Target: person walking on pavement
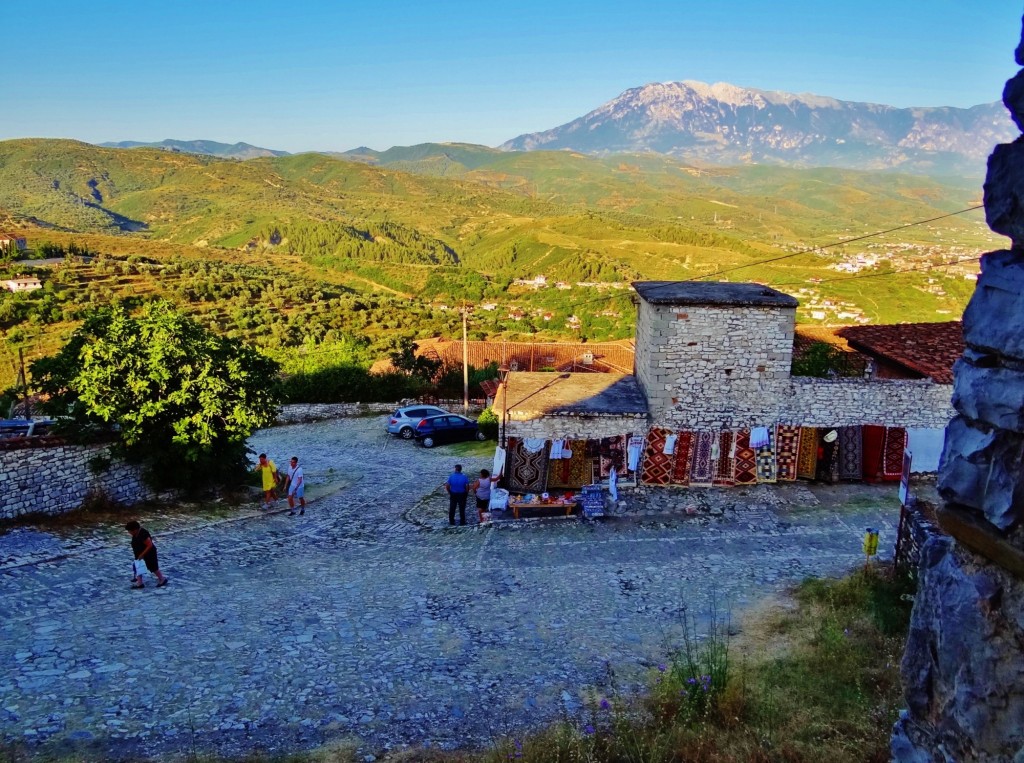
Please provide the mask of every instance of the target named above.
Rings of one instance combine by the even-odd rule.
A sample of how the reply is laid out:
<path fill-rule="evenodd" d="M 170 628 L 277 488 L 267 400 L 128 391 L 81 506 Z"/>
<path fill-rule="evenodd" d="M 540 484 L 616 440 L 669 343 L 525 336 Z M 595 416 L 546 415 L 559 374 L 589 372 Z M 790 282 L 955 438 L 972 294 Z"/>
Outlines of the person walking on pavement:
<path fill-rule="evenodd" d="M 456 464 L 454 470 L 445 483 L 445 489 L 449 496 L 449 525 L 455 525 L 455 511 L 458 506 L 461 526 L 467 524 L 465 515 L 469 482 L 468 477 L 462 473 L 462 464 Z"/>
<path fill-rule="evenodd" d="M 157 551 L 150 533 L 135 520 L 127 522 L 125 528 L 132 537 L 131 544 L 136 563 L 133 568 L 133 581 L 132 588 L 140 589 L 145 587 L 141 572 L 137 562 L 142 561 L 148 570 L 158 578 L 157 587 L 164 587 L 170 580 L 159 571 Z"/>
<path fill-rule="evenodd" d="M 264 493 L 264 508 L 269 509 L 273 502 L 277 500 L 276 487 L 278 481 L 277 468 L 273 461 L 269 459 L 265 453 L 261 453 L 258 458 L 258 462 L 253 470 L 261 474 L 262 482 L 262 489 Z"/>
<path fill-rule="evenodd" d="M 290 465 L 287 472 L 286 485 L 287 498 L 290 511 L 288 516 L 295 516 L 295 499 L 297 498 L 300 503 L 300 508 L 299 515 L 302 516 L 305 512 L 304 485 L 304 479 L 303 470 L 298 461 L 298 457 L 292 457 L 290 461 Z"/>

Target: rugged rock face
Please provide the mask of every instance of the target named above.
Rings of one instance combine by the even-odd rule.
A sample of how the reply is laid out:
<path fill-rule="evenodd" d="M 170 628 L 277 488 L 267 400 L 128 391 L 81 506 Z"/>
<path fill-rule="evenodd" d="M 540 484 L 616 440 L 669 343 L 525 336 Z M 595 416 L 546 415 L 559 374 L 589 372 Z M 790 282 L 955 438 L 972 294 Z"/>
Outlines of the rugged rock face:
<path fill-rule="evenodd" d="M 588 153 L 655 152 L 724 164 L 753 162 L 872 169 L 897 168 L 917 172 L 979 175 L 993 143 L 1013 138 L 1014 126 L 996 102 L 968 108 L 898 108 L 884 105 L 843 101 L 821 96 L 742 88 L 726 83 L 709 84 L 693 81 L 654 83 L 628 90 L 584 116 L 548 131 L 519 136 L 501 146 L 506 150 L 567 149 Z M 1014 86 L 1009 97 L 1017 98 L 1020 87 Z"/>
<path fill-rule="evenodd" d="M 959 415 L 948 425 L 939 481 L 939 491 L 947 503 L 939 513 L 939 523 L 952 536 L 929 539 L 922 552 L 920 587 L 914 607 L 910 634 L 902 666 L 908 709 L 894 729 L 892 756 L 899 763 L 1024 761 L 1024 457 L 1024 138 L 996 148 L 990 159 L 985 189 L 986 216 L 992 229 L 1012 238 L 1012 249 L 985 255 L 976 291 L 964 315 L 965 354 L 956 366 L 953 404 Z M 1024 125 L 1024 71 L 1008 82 L 1003 99 L 1017 125 Z M 1015 59 L 1024 66 L 1024 36 Z"/>

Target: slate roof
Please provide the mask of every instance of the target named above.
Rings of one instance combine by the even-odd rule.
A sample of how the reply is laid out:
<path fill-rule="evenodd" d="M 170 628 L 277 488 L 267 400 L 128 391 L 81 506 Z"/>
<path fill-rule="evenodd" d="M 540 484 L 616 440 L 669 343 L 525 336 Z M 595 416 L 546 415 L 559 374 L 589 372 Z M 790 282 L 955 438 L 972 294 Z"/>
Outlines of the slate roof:
<path fill-rule="evenodd" d="M 938 323 L 913 323 L 886 325 L 868 325 L 844 327 L 835 332 L 857 350 L 890 361 L 942 384 L 953 384 L 953 365 L 965 350 L 961 321 Z"/>
<path fill-rule="evenodd" d="M 680 305 L 758 306 L 795 308 L 798 304 L 796 298 L 760 284 L 748 283 L 685 281 L 643 281 L 632 283 L 633 287 L 641 298 L 651 304 Z"/>
<path fill-rule="evenodd" d="M 626 374 L 595 374 L 510 372 L 506 384 L 510 418 L 522 418 L 526 416 L 591 415 L 646 415 L 648 410 L 647 401 L 634 376 Z M 494 407 L 499 413 L 504 405 L 505 390 L 500 390 Z"/>

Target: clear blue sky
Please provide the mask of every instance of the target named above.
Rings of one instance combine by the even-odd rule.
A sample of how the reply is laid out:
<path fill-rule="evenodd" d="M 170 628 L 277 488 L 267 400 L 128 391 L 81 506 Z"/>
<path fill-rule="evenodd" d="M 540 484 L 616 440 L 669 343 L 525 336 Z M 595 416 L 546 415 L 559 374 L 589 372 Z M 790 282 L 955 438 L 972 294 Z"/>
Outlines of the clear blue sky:
<path fill-rule="evenodd" d="M 690 79 L 891 104 L 967 106 L 999 99 L 1004 81 L 1016 71 L 1012 53 L 1020 37 L 1023 0 L 673 0 L 647 3 L 643 0 L 419 2 L 320 0 L 192 0 L 88 3 L 36 0 L 5 4 L 2 26 L 8 30 L 0 72 L 0 137 L 72 137 L 87 141 L 185 139 L 239 140 L 283 150 L 345 150 L 362 144 L 378 149 L 427 141 L 461 141 L 496 145 L 519 134 L 553 127 L 586 113 L 626 89 L 649 82 Z"/>

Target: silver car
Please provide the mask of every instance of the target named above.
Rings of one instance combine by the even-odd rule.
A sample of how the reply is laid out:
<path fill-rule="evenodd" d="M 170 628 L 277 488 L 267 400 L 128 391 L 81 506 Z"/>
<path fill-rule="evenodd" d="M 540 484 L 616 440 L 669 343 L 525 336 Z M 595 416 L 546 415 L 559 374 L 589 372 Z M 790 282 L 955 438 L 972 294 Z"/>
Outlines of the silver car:
<path fill-rule="evenodd" d="M 448 414 L 449 412 L 435 406 L 425 405 L 413 405 L 397 409 L 390 417 L 386 430 L 391 434 L 409 440 L 413 438 L 418 424 L 423 418 Z"/>

